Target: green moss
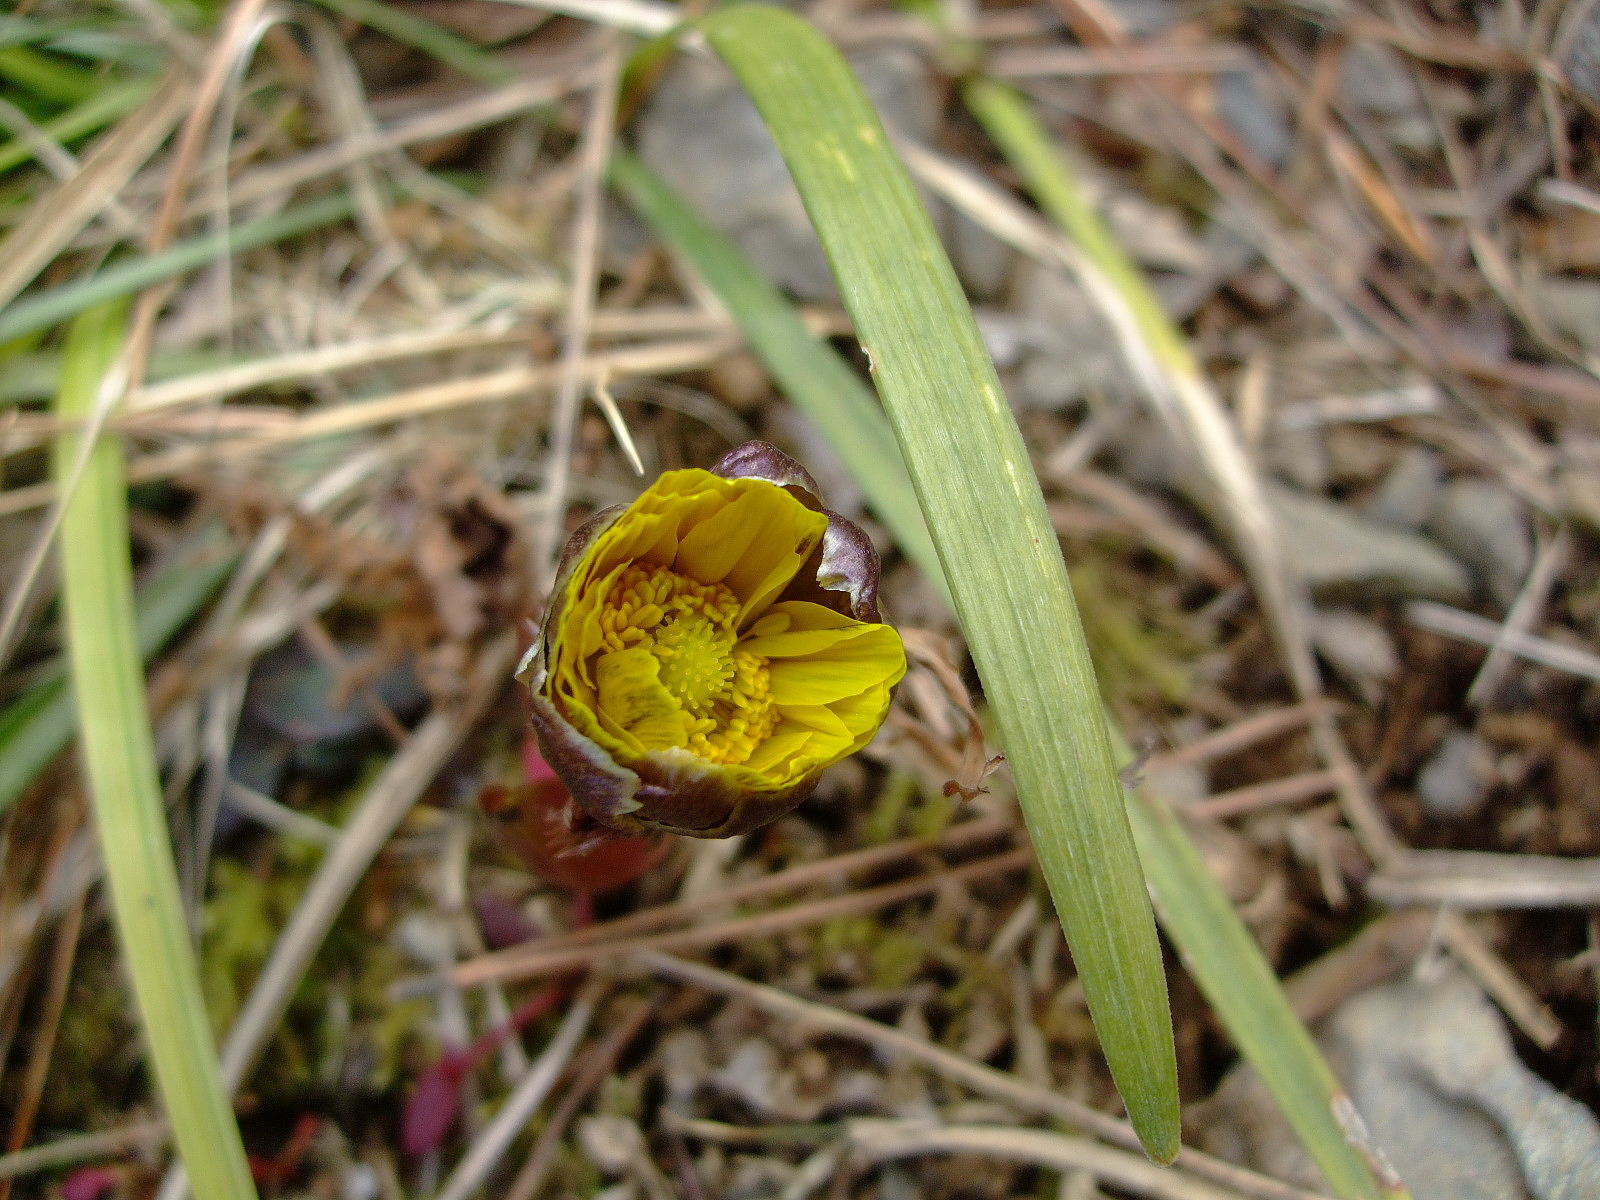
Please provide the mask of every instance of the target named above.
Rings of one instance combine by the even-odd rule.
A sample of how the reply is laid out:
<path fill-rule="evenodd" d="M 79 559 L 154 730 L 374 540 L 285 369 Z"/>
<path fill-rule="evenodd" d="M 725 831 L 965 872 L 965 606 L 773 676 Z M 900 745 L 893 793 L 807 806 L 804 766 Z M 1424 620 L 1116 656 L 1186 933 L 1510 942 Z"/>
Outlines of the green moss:
<path fill-rule="evenodd" d="M 881 936 L 871 948 L 869 959 L 870 980 L 873 986 L 882 989 L 893 989 L 905 986 L 918 977 L 927 960 L 927 949 L 924 941 L 907 933 L 888 931 Z"/>

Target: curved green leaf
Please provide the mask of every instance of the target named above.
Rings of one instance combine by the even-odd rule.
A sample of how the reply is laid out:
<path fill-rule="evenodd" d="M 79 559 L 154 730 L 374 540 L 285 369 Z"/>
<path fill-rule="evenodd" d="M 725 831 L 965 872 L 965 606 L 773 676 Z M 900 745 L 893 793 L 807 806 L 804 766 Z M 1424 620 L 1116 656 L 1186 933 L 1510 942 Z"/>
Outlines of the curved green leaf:
<path fill-rule="evenodd" d="M 791 169 L 837 278 L 913 482 L 1012 768 L 1039 859 L 1066 931 L 1107 1058 L 1132 1120 L 1152 1158 L 1170 1162 L 1180 1146 L 1175 1058 L 1159 945 L 1086 646 L 1057 540 L 1023 441 L 958 283 L 925 210 L 870 103 L 839 53 L 804 20 L 779 8 L 745 4 L 719 11 L 696 25 L 749 91 Z"/>

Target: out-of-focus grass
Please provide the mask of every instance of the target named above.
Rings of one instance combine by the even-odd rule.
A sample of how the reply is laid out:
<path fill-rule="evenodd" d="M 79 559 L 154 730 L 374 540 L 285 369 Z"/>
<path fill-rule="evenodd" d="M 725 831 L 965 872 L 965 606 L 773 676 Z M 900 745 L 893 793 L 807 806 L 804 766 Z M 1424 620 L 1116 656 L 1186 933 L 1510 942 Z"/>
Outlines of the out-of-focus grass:
<path fill-rule="evenodd" d="M 133 596 L 124 455 L 119 440 L 105 436 L 86 448 L 83 433 L 66 433 L 56 439 L 55 478 L 68 496 L 61 531 L 62 585 L 67 642 L 90 794 L 120 939 L 159 1088 L 181 1154 L 198 1196 L 223 1200 L 247 1200 L 255 1195 L 236 1121 L 221 1083 L 214 1040 L 202 997 L 196 960 L 179 896 L 140 665 Z M 122 347 L 124 321 L 120 307 L 99 307 L 76 319 L 67 340 L 57 416 L 80 422 L 96 413 Z"/>
<path fill-rule="evenodd" d="M 63 667 L 39 681 L 0 714 L 0 815 L 10 808 L 20 794 L 69 743 L 77 726 L 77 707 Z M 226 549 L 220 530 L 213 529 L 195 539 L 191 548 L 143 587 L 137 598 L 137 639 L 140 655 L 146 660 L 159 651 L 214 593 L 231 572 L 238 559 Z"/>

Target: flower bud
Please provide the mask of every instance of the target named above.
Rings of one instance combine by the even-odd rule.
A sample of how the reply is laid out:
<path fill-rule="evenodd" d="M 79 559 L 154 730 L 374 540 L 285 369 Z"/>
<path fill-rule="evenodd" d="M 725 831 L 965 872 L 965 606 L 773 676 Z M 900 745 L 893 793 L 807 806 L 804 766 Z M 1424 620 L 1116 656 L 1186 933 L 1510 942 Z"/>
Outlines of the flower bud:
<path fill-rule="evenodd" d="M 729 453 L 712 471 L 689 469 L 665 473 L 632 504 L 598 513 L 569 539 L 537 639 L 518 672 L 532 692 L 532 723 L 542 751 L 578 803 L 599 821 L 622 831 L 658 830 L 700 837 L 728 837 L 760 827 L 790 811 L 813 788 L 823 769 L 867 745 L 887 716 L 892 690 L 906 670 L 900 635 L 877 619 L 878 557 L 861 529 L 823 507 L 814 481 L 798 463 L 764 442 L 750 442 Z"/>

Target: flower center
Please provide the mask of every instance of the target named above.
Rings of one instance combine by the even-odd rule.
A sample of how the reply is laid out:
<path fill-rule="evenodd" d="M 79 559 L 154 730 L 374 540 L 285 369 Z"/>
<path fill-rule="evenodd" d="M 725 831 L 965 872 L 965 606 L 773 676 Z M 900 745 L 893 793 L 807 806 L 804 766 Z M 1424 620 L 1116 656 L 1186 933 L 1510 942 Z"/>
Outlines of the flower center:
<path fill-rule="evenodd" d="M 705 714 L 715 699 L 724 694 L 735 675 L 732 657 L 734 642 L 732 631 L 696 612 L 686 612 L 665 621 L 657 630 L 650 649 L 659 662 L 661 682 L 685 708 L 698 714 Z"/>
<path fill-rule="evenodd" d="M 670 741 L 711 762 L 743 764 L 772 731 L 779 718 L 770 698 L 770 673 L 767 659 L 740 647 L 735 626 L 739 612 L 739 599 L 722 584 L 702 584 L 663 567 L 633 564 L 617 580 L 601 609 L 603 654 L 641 648 L 655 659 L 658 681 L 685 720 L 666 724 L 651 720 L 647 728 L 658 733 L 664 727 L 684 729 L 684 738 Z M 633 710 L 610 715 L 643 739 L 645 728 Z"/>

